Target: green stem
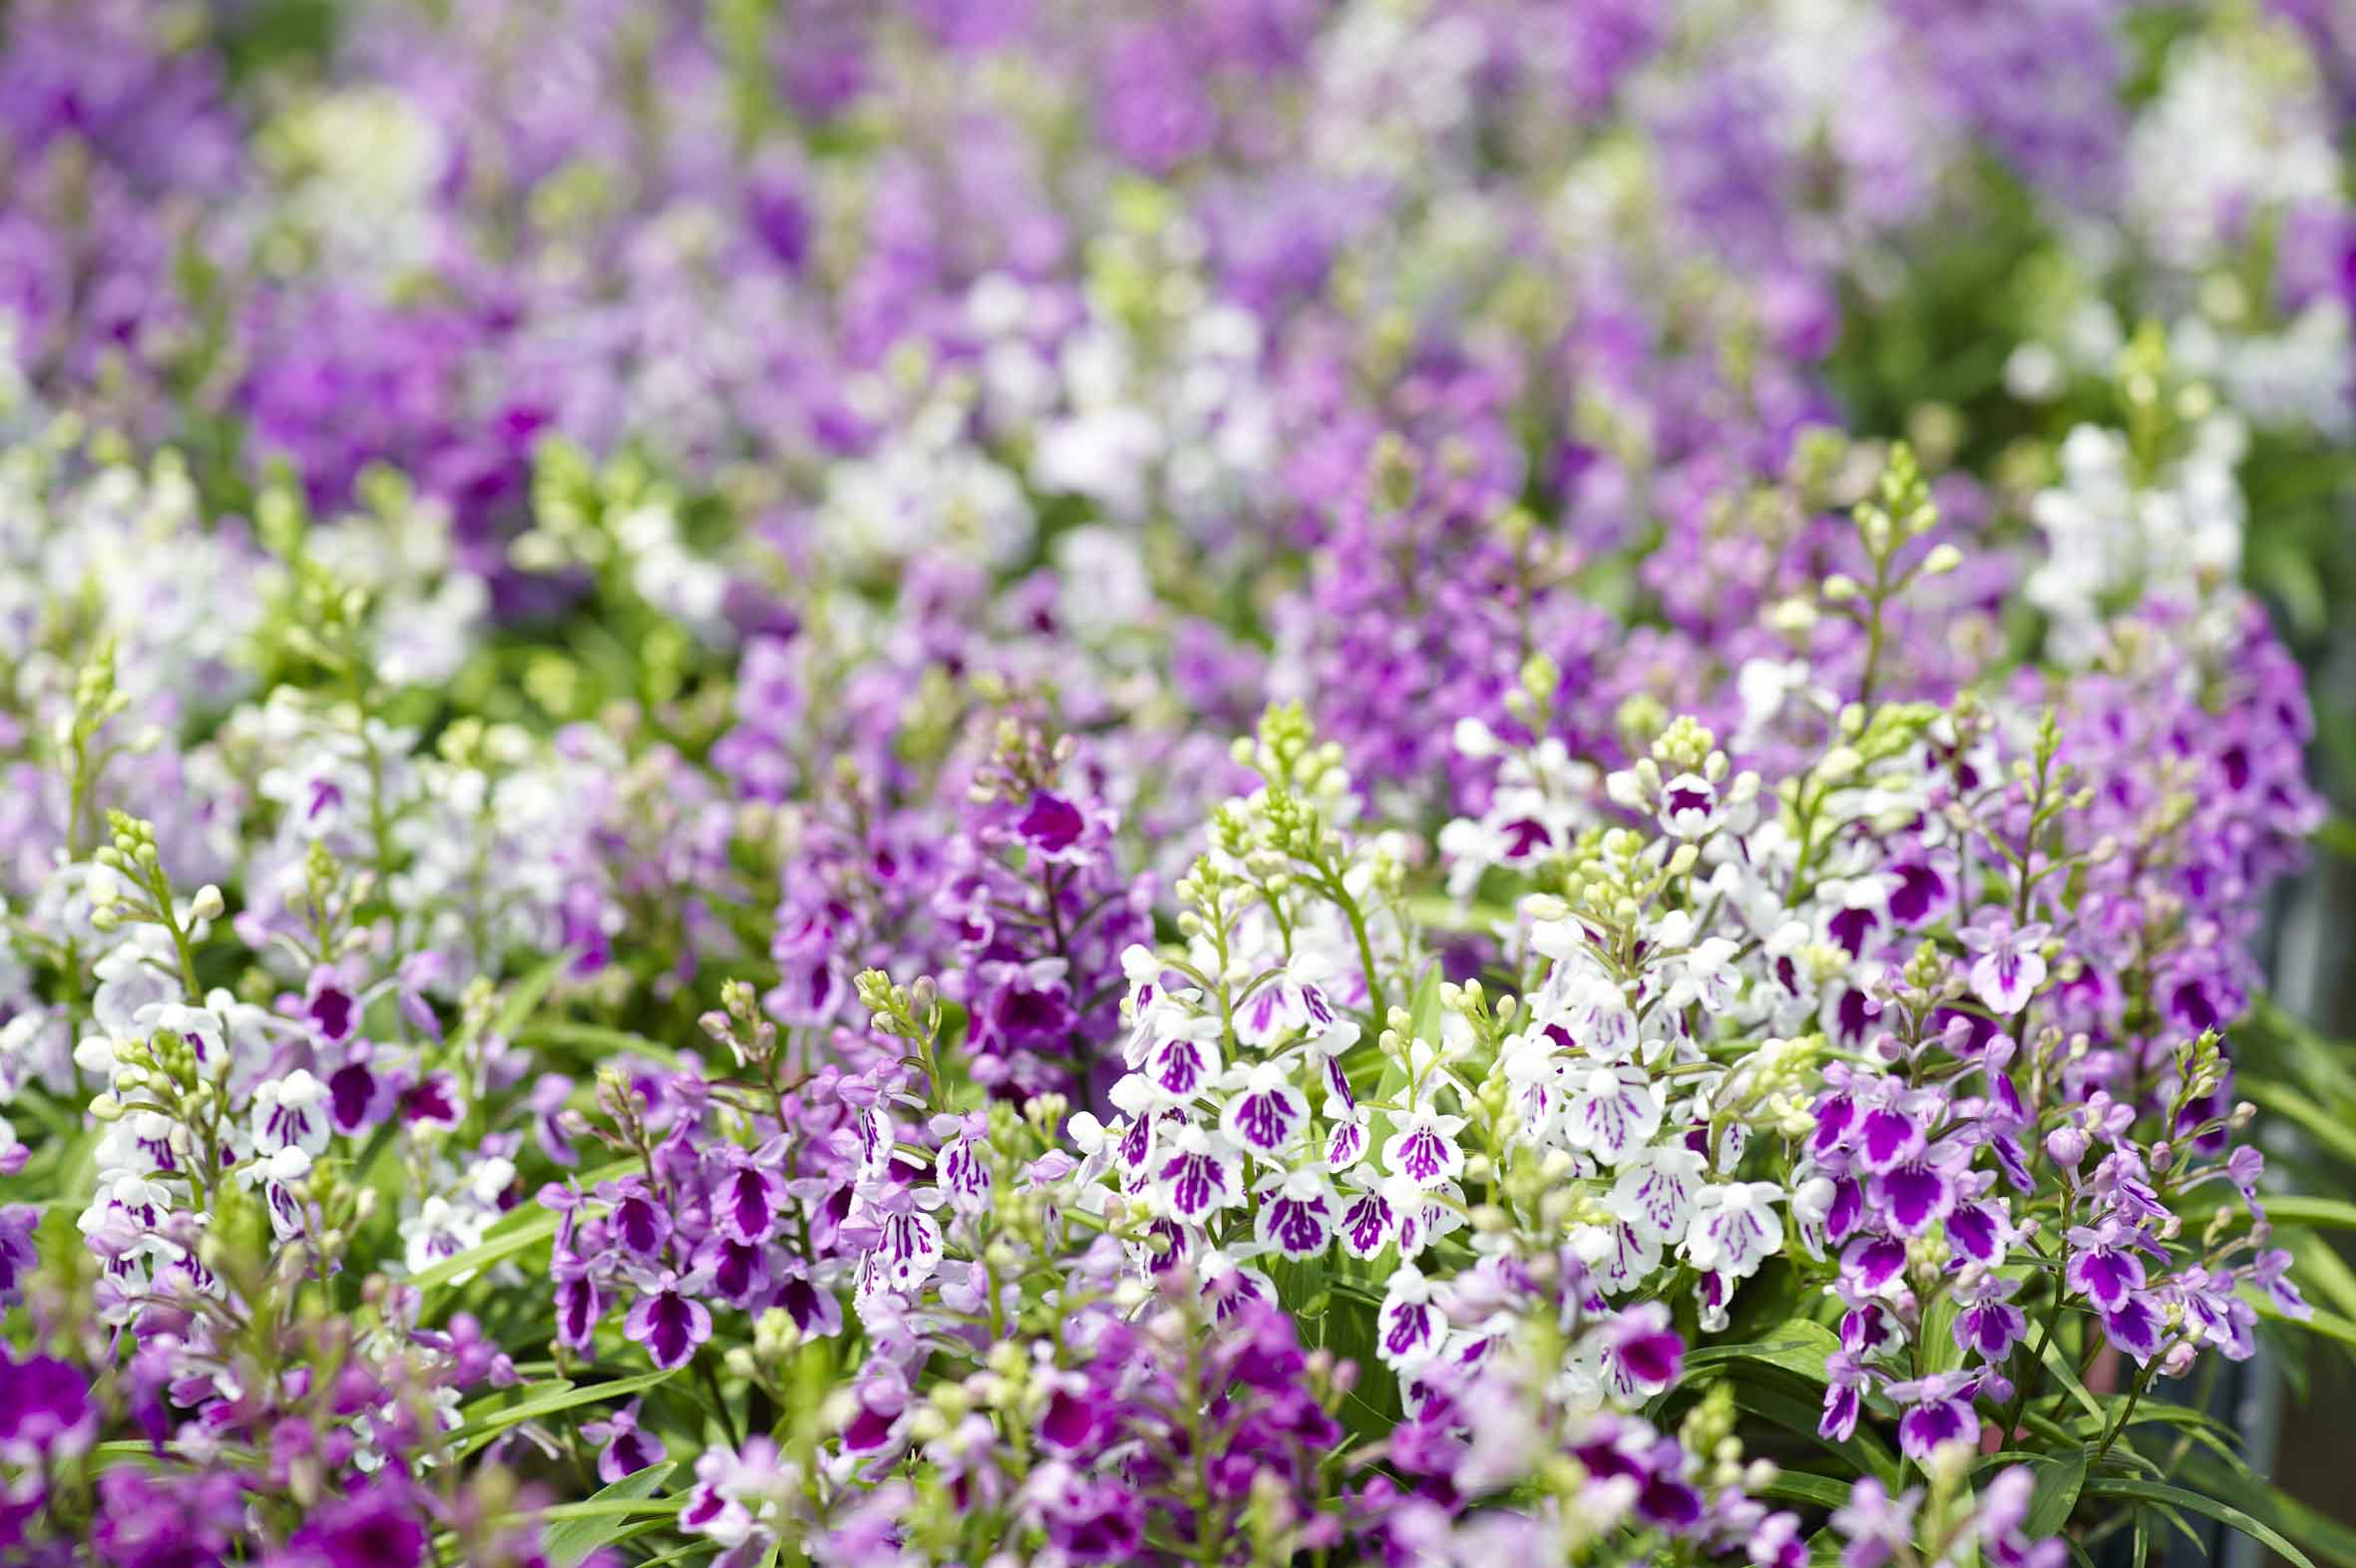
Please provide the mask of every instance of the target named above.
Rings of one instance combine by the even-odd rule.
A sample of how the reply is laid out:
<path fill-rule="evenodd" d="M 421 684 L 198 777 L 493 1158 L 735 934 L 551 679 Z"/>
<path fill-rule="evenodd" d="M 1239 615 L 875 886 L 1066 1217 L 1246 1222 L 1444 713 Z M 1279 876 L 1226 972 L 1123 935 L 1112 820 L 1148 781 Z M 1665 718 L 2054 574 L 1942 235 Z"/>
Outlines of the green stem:
<path fill-rule="evenodd" d="M 700 1353 L 695 1358 L 696 1370 L 711 1397 L 715 1416 L 729 1440 L 731 1447 L 741 1449 L 743 1445 L 743 1438 L 738 1430 L 724 1393 L 708 1359 Z"/>
<path fill-rule="evenodd" d="M 2158 1372 L 2162 1357 L 2156 1354 L 2139 1372 L 2135 1382 L 2117 1419 L 2106 1432 L 2101 1443 L 2089 1460 L 2090 1469 L 2102 1460 L 2130 1422 L 2135 1408 L 2144 1392 Z"/>
<path fill-rule="evenodd" d="M 1355 938 L 1366 980 L 1370 1010 L 1374 1029 L 1378 1033 L 1385 1025 L 1387 1010 L 1366 922 L 1360 907 L 1330 868 L 1320 868 L 1325 870 L 1328 895 L 1344 912 Z"/>

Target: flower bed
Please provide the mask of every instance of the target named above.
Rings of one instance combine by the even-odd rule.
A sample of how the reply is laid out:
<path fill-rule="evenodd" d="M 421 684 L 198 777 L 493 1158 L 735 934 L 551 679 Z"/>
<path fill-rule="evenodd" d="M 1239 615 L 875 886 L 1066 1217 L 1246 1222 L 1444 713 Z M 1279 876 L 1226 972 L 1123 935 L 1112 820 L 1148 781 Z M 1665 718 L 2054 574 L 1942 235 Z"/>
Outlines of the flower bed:
<path fill-rule="evenodd" d="M 0 1560 L 131 1565 L 1743 1563 L 1763 1568 L 2142 1563 L 2210 1524 L 2299 1562 L 2356 1561 L 2356 1533 L 2267 1482 L 2207 1394 L 2228 1366 L 2329 1364 L 2356 1344 L 2348 1058 L 2267 998 L 2266 920 L 2307 857 L 2355 713 L 2305 666 L 2353 589 L 2356 238 L 2344 164 L 2356 42 L 2329 7 L 2232 5 L 1202 0 L 1180 6 L 498 0 L 466 5 L 21 1 L 0 14 Z"/>

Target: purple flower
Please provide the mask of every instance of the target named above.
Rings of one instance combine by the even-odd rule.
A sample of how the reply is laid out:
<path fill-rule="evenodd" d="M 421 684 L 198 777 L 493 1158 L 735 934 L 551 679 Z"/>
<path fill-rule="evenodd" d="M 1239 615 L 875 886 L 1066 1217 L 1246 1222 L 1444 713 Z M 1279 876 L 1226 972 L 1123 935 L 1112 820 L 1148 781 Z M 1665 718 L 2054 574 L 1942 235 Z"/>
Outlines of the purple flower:
<path fill-rule="evenodd" d="M 587 1264 L 559 1257 L 556 1277 L 558 1333 L 559 1341 L 577 1354 L 588 1356 L 593 1352 L 594 1332 L 601 1317 L 603 1303 L 596 1283 Z"/>
<path fill-rule="evenodd" d="M 1975 1202 L 1957 1202 L 1947 1216 L 1944 1227 L 1947 1238 L 1961 1256 L 1992 1267 L 2001 1262 L 2011 1237 L 2011 1228 L 2005 1215 L 1994 1206 Z"/>
<path fill-rule="evenodd" d="M 1061 796 L 1043 790 L 1034 792 L 1015 829 L 1022 840 L 1044 855 L 1057 856 L 1070 849 L 1085 831 L 1085 820 L 1078 808 Z"/>
<path fill-rule="evenodd" d="M 1674 1382 L 1682 1370 L 1684 1349 L 1682 1339 L 1671 1329 L 1669 1309 L 1660 1302 L 1647 1302 L 1617 1314 L 1603 1330 L 1604 1355 L 1630 1388 L 1649 1395 Z"/>
<path fill-rule="evenodd" d="M 659 1438 L 643 1431 L 638 1424 L 639 1400 L 634 1399 L 604 1419 L 584 1423 L 581 1434 L 589 1442 L 601 1444 L 596 1468 L 600 1479 L 609 1485 L 632 1473 L 652 1466 L 664 1458 L 667 1449 Z"/>
<path fill-rule="evenodd" d="M 2146 1364 L 2160 1351 L 2165 1324 L 2156 1295 L 2139 1289 L 2125 1294 L 2115 1306 L 2107 1305 L 2102 1315 L 2106 1339 L 2141 1365 Z"/>
<path fill-rule="evenodd" d="M 20 1465 L 39 1466 L 54 1458 L 68 1458 L 86 1451 L 97 1436 L 99 1412 L 90 1395 L 90 1378 L 68 1363 L 40 1355 L 20 1361 L 0 1353 L 0 1457 Z"/>
<path fill-rule="evenodd" d="M 2132 1293 L 2146 1285 L 2146 1269 L 2136 1250 L 2144 1238 L 2114 1217 L 2095 1227 L 2074 1227 L 2066 1233 L 2070 1249 L 2066 1273 L 2068 1283 L 2109 1313 L 2124 1306 Z"/>
<path fill-rule="evenodd" d="M 1925 1461 L 1942 1442 L 1975 1440 L 1980 1424 L 1970 1401 L 1983 1382 L 1982 1374 L 1966 1372 L 1950 1372 L 1888 1384 L 1886 1391 L 1893 1400 L 1907 1406 L 1900 1420 L 1901 1450 L 1918 1461 Z"/>
<path fill-rule="evenodd" d="M 1892 1230 L 1903 1236 L 1916 1236 L 1948 1213 L 1954 1201 L 1954 1187 L 1936 1157 L 1904 1162 L 1873 1179 L 1871 1186 Z"/>
<path fill-rule="evenodd" d="M 304 1014 L 317 1038 L 326 1044 L 339 1044 L 350 1037 L 358 1015 L 358 1006 L 352 994 L 337 982 L 332 971 L 323 970 L 314 980 L 310 995 L 304 1007 Z"/>
<path fill-rule="evenodd" d="M 193 1474 L 152 1474 L 140 1468 L 120 1466 L 105 1471 L 98 1479 L 98 1504 L 91 1526 L 91 1543 L 99 1560 L 113 1568 L 205 1568 L 223 1562 L 244 1533 L 244 1493 L 251 1481 L 225 1469 Z M 304 1568 L 320 1560 L 295 1560 Z"/>
<path fill-rule="evenodd" d="M 1831 1514 L 1831 1528 L 1846 1541 L 1840 1560 L 1843 1568 L 1880 1568 L 1913 1547 L 1913 1518 L 1921 1500 L 1921 1488 L 1911 1488 L 1893 1499 L 1879 1478 L 1867 1476 L 1854 1482 L 1848 1501 Z"/>
<path fill-rule="evenodd" d="M 1849 1243 L 1842 1253 L 1840 1264 L 1841 1276 L 1860 1294 L 1869 1295 L 1880 1291 L 1900 1274 L 1906 1263 L 1906 1248 L 1902 1242 L 1890 1237 L 1860 1236 Z"/>
<path fill-rule="evenodd" d="M 1040 1506 L 1050 1541 L 1076 1563 L 1116 1563 L 1132 1561 L 1143 1543 L 1144 1509 L 1141 1499 L 1127 1486 L 1112 1478 L 1083 1479 L 1075 1475 L 1062 1485 L 1045 1489 Z"/>
<path fill-rule="evenodd" d="M 1950 1328 L 1958 1349 L 1976 1353 L 1991 1364 L 2000 1363 L 2027 1334 L 2027 1316 L 2009 1300 L 2019 1289 L 2019 1281 L 1990 1275 L 1967 1297 L 1959 1296 L 1965 1302 Z"/>
<path fill-rule="evenodd" d="M 12 1305 L 22 1298 L 24 1282 L 39 1262 L 33 1238 L 42 1217 L 41 1210 L 30 1204 L 0 1205 L 0 1307 Z"/>
<path fill-rule="evenodd" d="M 688 1294 L 675 1272 L 663 1271 L 655 1288 L 633 1303 L 624 1320 L 624 1337 L 644 1346 L 657 1368 L 672 1370 L 684 1365 L 713 1332 L 710 1311 Z"/>
<path fill-rule="evenodd" d="M 2249 1281 L 2267 1294 L 2276 1307 L 2287 1316 L 2302 1321 L 2311 1320 L 2314 1311 L 2288 1277 L 2294 1262 L 2293 1255 L 2283 1249 L 2270 1249 L 2259 1254 L 2251 1268 Z"/>
<path fill-rule="evenodd" d="M 1818 1430 L 1821 1436 L 1832 1441 L 1845 1441 L 1853 1434 L 1862 1409 L 1862 1396 L 1871 1379 L 1863 1362 L 1846 1350 L 1831 1352 L 1826 1359 L 1827 1385 Z"/>
<path fill-rule="evenodd" d="M 601 1185 L 600 1194 L 613 1204 L 607 1219 L 609 1232 L 625 1250 L 649 1260 L 659 1253 L 672 1232 L 672 1219 L 667 1209 L 659 1203 L 641 1178 L 632 1176 L 619 1183 Z"/>
<path fill-rule="evenodd" d="M 722 1184 L 715 1206 L 722 1233 L 738 1242 L 750 1245 L 766 1241 L 778 1222 L 783 1186 L 779 1179 L 746 1159 L 739 1161 Z"/>
<path fill-rule="evenodd" d="M 1885 1106 L 1876 1106 L 1867 1110 L 1857 1124 L 1856 1141 L 1860 1163 L 1870 1172 L 1883 1173 L 1919 1153 L 1924 1148 L 1924 1137 L 1918 1122 L 1896 1109 Z"/>
<path fill-rule="evenodd" d="M 425 1560 L 429 1535 L 406 1480 L 387 1472 L 355 1493 L 328 1501 L 315 1510 L 288 1543 L 288 1568 L 418 1568 Z"/>

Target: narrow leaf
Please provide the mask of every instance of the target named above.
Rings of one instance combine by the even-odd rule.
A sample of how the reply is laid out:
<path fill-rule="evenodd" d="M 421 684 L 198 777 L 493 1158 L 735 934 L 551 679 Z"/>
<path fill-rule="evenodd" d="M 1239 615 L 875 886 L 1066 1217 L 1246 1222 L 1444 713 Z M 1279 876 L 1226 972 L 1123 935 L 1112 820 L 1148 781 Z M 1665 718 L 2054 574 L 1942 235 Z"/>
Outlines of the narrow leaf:
<path fill-rule="evenodd" d="M 2217 1520 L 2302 1568 L 2316 1568 L 2304 1552 L 2276 1530 L 2242 1510 L 2188 1489 L 2154 1482 L 2123 1478 L 2102 1477 L 2089 1482 L 2085 1490 L 2092 1496 L 2143 1500 L 2186 1510 Z"/>
<path fill-rule="evenodd" d="M 611 1543 L 627 1525 L 627 1519 L 593 1515 L 559 1519 L 542 1536 L 543 1553 L 554 1568 L 575 1568 L 598 1548 Z M 663 1480 L 677 1467 L 674 1461 L 665 1461 L 625 1476 L 593 1493 L 589 1502 L 632 1501 L 648 1498 L 658 1491 Z"/>
<path fill-rule="evenodd" d="M 2051 1456 L 2037 1463 L 2035 1484 L 2027 1524 L 2027 1533 L 2033 1538 L 2049 1538 L 2060 1533 L 2072 1513 L 2087 1479 L 2091 1450 L 2080 1448 L 2069 1453 Z"/>
<path fill-rule="evenodd" d="M 1822 1386 L 1827 1380 L 1826 1366 L 1828 1356 L 1838 1349 L 1838 1340 L 1828 1328 L 1808 1320 L 1793 1320 L 1774 1329 L 1770 1340 L 1731 1345 L 1706 1346 L 1689 1353 L 1684 1360 L 1688 1372 L 1729 1362 L 1751 1362 L 1782 1368 Z"/>
<path fill-rule="evenodd" d="M 666 1380 L 673 1372 L 658 1371 L 600 1382 L 561 1387 L 471 1419 L 451 1436 L 462 1454 L 471 1453 L 496 1434 L 512 1426 L 584 1404 L 620 1399 Z"/>

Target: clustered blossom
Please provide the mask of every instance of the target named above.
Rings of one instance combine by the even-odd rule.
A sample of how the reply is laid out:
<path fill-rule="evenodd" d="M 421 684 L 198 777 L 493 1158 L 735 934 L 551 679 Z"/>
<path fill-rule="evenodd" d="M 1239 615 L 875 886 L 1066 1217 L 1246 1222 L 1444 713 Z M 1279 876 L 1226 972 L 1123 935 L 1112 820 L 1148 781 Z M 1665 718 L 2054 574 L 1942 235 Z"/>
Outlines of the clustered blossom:
<path fill-rule="evenodd" d="M 2307 0 L 2143 9 L 2122 1 L 985 0 L 697 6 L 638 0 L 194 7 L 161 0 L 18 0 L 0 27 L 0 1560 L 147 1568 L 1374 1563 L 2054 1568 L 2152 1521 L 2202 1419 L 2166 1387 L 2315 1315 L 2265 1090 L 2267 909 L 2325 820 L 2299 644 L 2356 581 L 2329 507 L 2356 482 L 2356 212 L 2347 200 L 2356 37 Z"/>

